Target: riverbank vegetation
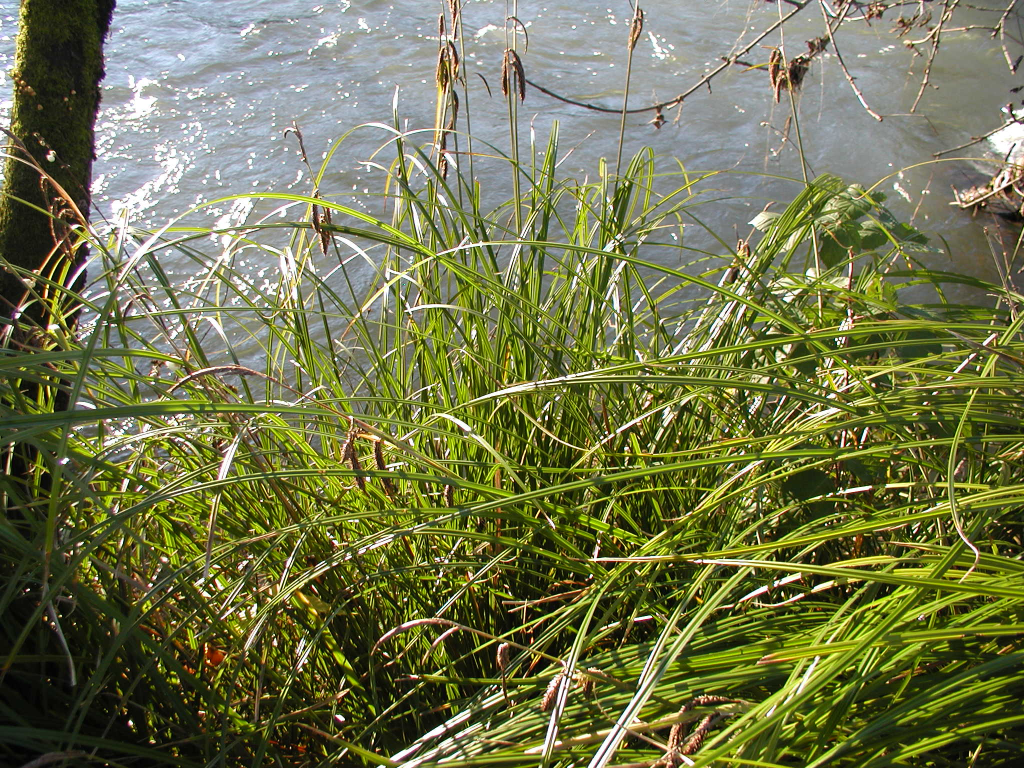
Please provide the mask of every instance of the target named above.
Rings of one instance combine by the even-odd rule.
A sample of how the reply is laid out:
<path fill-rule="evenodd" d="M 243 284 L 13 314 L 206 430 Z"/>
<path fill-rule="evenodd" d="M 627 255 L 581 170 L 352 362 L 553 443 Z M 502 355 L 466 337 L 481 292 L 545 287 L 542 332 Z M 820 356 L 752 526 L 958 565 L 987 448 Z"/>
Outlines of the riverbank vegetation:
<path fill-rule="evenodd" d="M 702 228 L 706 207 L 724 204 L 713 173 L 696 174 L 643 153 L 600 166 L 591 182 L 560 177 L 558 138 L 512 137 L 508 156 L 454 131 L 459 76 L 454 48 L 441 55 L 437 130 L 422 135 L 380 125 L 382 149 L 370 160 L 383 183 L 367 210 L 330 195 L 324 180 L 338 141 L 308 195 L 263 193 L 282 213 L 220 231 L 179 220 L 158 231 L 76 229 L 92 254 L 89 285 L 79 291 L 36 276 L 27 299 L 81 307 L 76 326 L 57 317 L 26 346 L 8 342 L 0 359 L 0 446 L 28 469 L 2 478 L 7 514 L 0 527 L 0 756 L 9 765 L 140 766 L 498 765 L 1001 766 L 1017 759 L 1024 730 L 1024 564 L 1023 300 L 1011 287 L 929 269 L 922 258 L 943 245 L 893 217 L 879 192 L 831 176 L 778 180 L 779 199 L 756 215 L 740 241 Z M 504 83 L 513 125 L 522 74 L 511 51 Z M 165 270 L 171 252 L 195 265 L 187 280 Z M 375 275 L 368 288 L 350 283 L 357 266 Z M 497 207 L 485 202 L 504 184 L 515 194 Z"/>
<path fill-rule="evenodd" d="M 225 232 L 211 260 L 209 231 L 174 227 L 142 241 L 126 228 L 91 246 L 105 259 L 86 295 L 79 331 L 51 328 L 45 350 L 5 351 L 3 444 L 33 448 L 35 486 L 5 485 L 19 513 L 3 523 L 4 748 L 9 762 L 49 752 L 80 765 L 541 764 L 903 764 L 996 765 L 1019 753 L 1022 480 L 1020 296 L 983 284 L 977 305 L 943 302 L 943 286 L 973 281 L 916 266 L 924 238 L 886 213 L 879 195 L 826 176 L 803 186 L 790 204 L 758 215 L 755 234 L 699 268 L 681 241 L 684 222 L 700 222 L 702 179 L 675 173 L 668 196 L 652 192 L 657 175 L 649 152 L 590 185 L 557 179 L 555 136 L 534 168 L 520 168 L 521 202 L 483 213 L 477 190 L 393 133 L 387 222 L 317 197 L 275 196 L 308 211 L 305 220 Z M 187 286 L 174 285 L 160 269 L 167 250 L 190 256 L 205 271 Z M 68 391 L 75 406 L 65 413 L 19 397 L 22 381 Z M 354 298 L 345 291 L 345 264 L 353 259 L 376 265 L 374 288 Z M 246 258 L 280 268 L 281 280 L 264 283 L 236 268 Z"/>

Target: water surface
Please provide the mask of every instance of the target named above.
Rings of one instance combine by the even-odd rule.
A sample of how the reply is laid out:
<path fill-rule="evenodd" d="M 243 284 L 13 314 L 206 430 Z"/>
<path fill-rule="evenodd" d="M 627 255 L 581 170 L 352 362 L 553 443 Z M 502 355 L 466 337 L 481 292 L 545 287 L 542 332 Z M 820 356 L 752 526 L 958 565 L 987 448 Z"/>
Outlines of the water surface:
<path fill-rule="evenodd" d="M 301 126 L 314 164 L 354 126 L 374 121 L 392 122 L 396 94 L 401 126 L 426 129 L 433 121 L 440 4 L 405 0 L 119 0 L 109 42 L 94 189 L 98 212 L 111 220 L 124 216 L 150 227 L 230 193 L 311 189 L 293 138 L 283 133 L 294 122 Z M 951 246 L 951 262 L 938 265 L 991 276 L 991 256 L 979 221 L 949 206 L 950 186 L 968 184 L 969 168 L 962 162 L 933 163 L 932 154 L 990 130 L 1000 122 L 999 106 L 1020 99 L 1010 90 L 1021 83 L 1008 70 L 997 42 L 984 28 L 945 32 L 928 88 L 915 115 L 910 113 L 925 61 L 908 53 L 904 41 L 926 36 L 921 28 L 900 39 L 892 31 L 895 13 L 884 19 L 848 25 L 837 38 L 841 52 L 871 108 L 885 117 L 880 123 L 866 112 L 847 83 L 833 49 L 814 60 L 797 104 L 806 162 L 814 173 L 831 172 L 867 184 L 880 183 L 899 214 L 926 230 L 942 232 Z M 612 107 L 622 104 L 630 7 L 624 2 L 595 4 L 551 0 L 510 3 L 473 1 L 462 8 L 472 132 L 507 151 L 506 113 L 497 88 L 513 12 L 522 25 L 516 42 L 529 78 L 574 100 Z M 688 167 L 800 176 L 794 143 L 781 142 L 792 109 L 786 98 L 776 105 L 765 69 L 735 65 L 686 100 L 681 112 L 670 110 L 660 130 L 648 122 L 654 114 L 630 115 L 626 124 L 625 156 L 651 145 L 668 171 L 677 157 Z M 643 5 L 647 21 L 634 53 L 629 102 L 632 108 L 671 98 L 689 88 L 727 55 L 744 47 L 792 5 L 744 0 L 650 0 Z M 542 142 L 557 120 L 563 149 L 576 148 L 562 166 L 565 175 L 594 178 L 599 157 L 615 157 L 620 117 L 572 106 L 530 89 L 519 114 L 524 138 L 532 128 Z M 380 190 L 381 181 L 363 163 L 386 138 L 379 130 L 361 129 L 346 138 L 323 185 L 325 193 L 345 203 L 366 205 L 355 193 Z M 750 196 L 708 214 L 711 223 L 727 237 L 746 234 L 749 217 L 768 198 L 790 197 L 793 187 L 761 176 L 720 182 L 730 195 Z M 769 36 L 741 58 L 751 66 L 765 63 L 771 46 L 785 45 L 790 57 L 804 49 L 804 41 L 822 33 L 822 6 L 813 2 L 784 32 Z M 15 0 L 1 0 L 0 51 L 9 67 L 17 25 Z M 209 205 L 202 214 L 224 225 L 257 215 L 249 201 Z M 994 15 L 976 10 L 958 20 L 992 25 Z M 1009 30 L 1019 32 L 1018 16 Z"/>

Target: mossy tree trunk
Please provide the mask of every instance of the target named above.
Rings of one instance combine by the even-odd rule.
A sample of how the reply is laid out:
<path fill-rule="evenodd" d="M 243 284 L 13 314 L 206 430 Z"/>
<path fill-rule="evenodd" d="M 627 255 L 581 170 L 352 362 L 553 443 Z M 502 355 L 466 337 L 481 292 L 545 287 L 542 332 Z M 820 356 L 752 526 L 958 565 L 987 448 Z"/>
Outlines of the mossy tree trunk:
<path fill-rule="evenodd" d="M 0 376 L 0 417 L 37 410 L 66 410 L 69 404 L 66 378 L 57 370 L 36 361 L 36 352 L 54 343 L 58 336 L 47 331 L 50 323 L 74 324 L 75 302 L 62 301 L 59 290 L 51 294 L 32 273 L 66 284 L 87 255 L 74 234 L 89 214 L 91 173 L 94 154 L 94 124 L 100 101 L 100 82 L 104 73 L 103 46 L 116 0 L 22 0 L 13 79 L 13 106 L 0 206 L 0 349 L 0 354 L 18 354 L 17 364 Z M 41 626 L 41 606 L 48 606 L 46 616 L 58 623 L 60 609 L 46 591 L 60 518 L 48 502 L 54 487 L 54 453 L 45 449 L 45 441 L 19 441 L 17 437 L 0 450 L 0 519 L 6 543 L 0 562 L 0 583 L 42 583 L 40 591 L 6 595 L 0 610 L 0 648 L 15 648 L 23 628 Z M 78 717 L 66 705 L 75 700 L 66 687 L 72 675 L 52 660 L 70 654 L 67 646 L 43 635 L 38 647 L 40 663 L 13 670 L 6 689 L 0 673 L 0 698 L 16 703 L 18 722 L 42 728 Z M 15 755 L 15 765 L 39 758 L 33 749 L 19 756 L 19 746 L 0 751 Z M 65 742 L 55 739 L 51 747 L 43 737 L 39 752 L 63 751 Z M 63 624 L 68 638 L 76 631 L 73 620 Z M 43 552 L 35 563 L 21 553 Z"/>
<path fill-rule="evenodd" d="M 116 0 L 22 0 L 14 70 L 11 130 L 20 145 L 11 143 L 5 165 L 3 194 L 0 198 L 0 314 L 17 317 L 27 294 L 25 281 L 16 273 L 28 270 L 61 279 L 84 258 L 84 251 L 75 248 L 71 228 L 88 216 L 92 165 L 94 157 L 94 124 L 100 101 L 100 82 L 104 74 L 103 47 Z M 26 320 L 46 322 L 46 307 L 29 302 Z M 45 179 L 39 167 L 53 180 Z"/>
<path fill-rule="evenodd" d="M 87 253 L 75 230 L 85 224 L 89 214 L 92 165 L 94 157 L 94 125 L 100 102 L 100 82 L 104 74 L 103 48 L 116 0 L 21 0 L 13 80 L 13 103 L 0 206 L 0 347 L 26 352 L 23 378 L 10 371 L 8 380 L 0 382 L 0 413 L 33 410 L 66 410 L 70 401 L 65 379 L 48 365 L 34 363 L 32 352 L 48 347 L 59 337 L 48 330 L 53 325 L 74 326 L 77 304 L 66 299 L 61 287 L 77 288 L 73 278 Z M 31 445 L 14 442 L 0 454 L 0 495 L 8 520 L 21 519 L 24 506 L 45 498 L 51 486 L 49 468 L 33 469 L 48 456 Z M 47 279 L 57 283 L 51 291 Z"/>

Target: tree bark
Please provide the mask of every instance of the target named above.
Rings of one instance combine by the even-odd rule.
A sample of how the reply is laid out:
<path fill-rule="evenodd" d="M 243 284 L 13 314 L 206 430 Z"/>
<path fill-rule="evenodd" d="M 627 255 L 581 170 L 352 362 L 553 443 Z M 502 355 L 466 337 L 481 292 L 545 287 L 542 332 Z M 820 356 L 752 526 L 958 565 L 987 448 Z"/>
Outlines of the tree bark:
<path fill-rule="evenodd" d="M 108 31 L 116 0 L 22 0 L 14 70 L 11 132 L 18 142 L 10 144 L 4 170 L 4 188 L 0 203 L 0 315 L 17 317 L 23 311 L 32 281 L 30 273 L 46 275 L 63 283 L 84 258 L 84 250 L 75 244 L 72 227 L 84 224 L 89 214 L 91 173 L 94 156 L 94 125 L 100 102 L 100 82 L 104 74 L 103 41 Z M 48 314 L 44 306 L 29 302 L 28 316 L 36 322 L 44 322 Z"/>
<path fill-rule="evenodd" d="M 83 280 L 75 277 L 88 254 L 77 232 L 88 222 L 94 143 L 94 125 L 100 102 L 100 82 L 104 74 L 103 48 L 116 0 L 21 0 L 13 79 L 13 103 L 0 206 L 0 347 L 25 353 L 25 377 L 11 372 L 4 382 L 0 412 L 33 410 L 62 411 L 70 404 L 65 380 L 47 364 L 33 364 L 33 352 L 47 348 L 56 337 L 50 331 L 51 325 L 73 327 L 78 305 L 68 294 Z M 0 454 L 0 495 L 8 520 L 20 519 L 23 506 L 46 496 L 50 486 L 50 472 L 32 470 L 41 455 L 32 445 L 13 443 Z"/>

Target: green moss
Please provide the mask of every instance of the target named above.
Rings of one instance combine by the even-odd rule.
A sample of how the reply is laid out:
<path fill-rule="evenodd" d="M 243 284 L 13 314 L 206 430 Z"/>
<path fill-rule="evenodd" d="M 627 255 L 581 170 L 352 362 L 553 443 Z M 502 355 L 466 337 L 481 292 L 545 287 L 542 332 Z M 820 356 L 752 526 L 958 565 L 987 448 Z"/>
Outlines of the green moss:
<path fill-rule="evenodd" d="M 21 5 L 15 66 L 11 74 L 14 86 L 11 131 L 31 154 L 31 159 L 46 171 L 85 216 L 88 212 L 92 162 L 94 157 L 94 124 L 100 101 L 100 82 L 104 73 L 102 45 L 114 6 L 113 0 L 24 0 Z M 41 183 L 40 174 L 21 150 L 10 151 L 5 167 L 4 195 L 0 202 L 0 257 L 13 266 L 33 270 L 40 269 L 65 230 L 43 211 L 74 219 L 73 209 L 52 183 Z M 22 291 L 19 281 L 5 274 L 1 294 L 8 301 L 15 301 Z"/>

